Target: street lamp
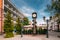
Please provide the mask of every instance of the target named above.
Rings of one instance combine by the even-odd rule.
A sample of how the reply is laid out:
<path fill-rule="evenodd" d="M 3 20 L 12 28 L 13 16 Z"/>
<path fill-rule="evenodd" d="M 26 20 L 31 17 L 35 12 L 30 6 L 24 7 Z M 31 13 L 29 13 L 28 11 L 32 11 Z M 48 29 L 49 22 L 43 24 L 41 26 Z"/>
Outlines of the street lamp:
<path fill-rule="evenodd" d="M 52 21 L 52 17 L 51 15 L 49 20 L 49 17 L 47 20 L 46 17 L 44 15 L 43 20 L 47 22 L 47 32 L 46 33 L 47 37 L 46 35 L 47 39 L 49 37 L 48 32 L 48 26 L 50 25 L 48 23 L 51 19 Z"/>
<path fill-rule="evenodd" d="M 23 37 L 23 24 L 21 27 L 21 37 Z M 20 19 L 21 23 L 23 23 L 23 19 Z"/>
<path fill-rule="evenodd" d="M 36 34 L 36 25 L 37 21 L 36 23 L 37 14 L 38 13 L 34 12 L 32 14 L 33 21 L 32 19 L 33 23 L 33 34 Z"/>

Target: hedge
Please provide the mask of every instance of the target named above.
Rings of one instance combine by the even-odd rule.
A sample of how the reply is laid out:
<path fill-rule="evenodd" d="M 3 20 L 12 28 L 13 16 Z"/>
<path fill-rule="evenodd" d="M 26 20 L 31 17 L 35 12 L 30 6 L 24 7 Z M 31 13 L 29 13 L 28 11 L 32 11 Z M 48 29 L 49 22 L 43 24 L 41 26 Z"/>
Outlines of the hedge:
<path fill-rule="evenodd" d="M 47 30 L 45 29 L 37 29 L 36 32 L 36 34 L 46 34 Z M 23 34 L 32 34 L 33 32 L 33 30 L 29 29 L 31 30 L 23 30 Z"/>

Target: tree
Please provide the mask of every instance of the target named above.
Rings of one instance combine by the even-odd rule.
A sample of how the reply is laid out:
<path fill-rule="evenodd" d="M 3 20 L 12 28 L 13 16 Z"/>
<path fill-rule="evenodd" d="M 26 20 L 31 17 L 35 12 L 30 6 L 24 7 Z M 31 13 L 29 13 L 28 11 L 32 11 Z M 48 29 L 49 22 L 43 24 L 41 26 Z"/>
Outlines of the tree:
<path fill-rule="evenodd" d="M 56 1 L 53 0 L 52 2 L 52 6 L 51 7 L 58 13 L 60 13 L 60 0 L 54 0 Z"/>
<path fill-rule="evenodd" d="M 4 36 L 7 38 L 15 36 L 13 34 L 13 24 L 11 14 L 12 13 L 8 10 L 6 14 L 6 17 L 4 21 L 4 30 L 6 35 Z"/>
<path fill-rule="evenodd" d="M 50 6 L 48 3 L 47 7 L 47 11 L 48 9 L 51 13 L 52 11 L 54 15 L 56 14 L 60 14 L 60 0 L 52 0 L 52 2 Z"/>
<path fill-rule="evenodd" d="M 26 17 L 24 17 L 23 20 L 24 20 L 23 25 L 28 25 L 29 23 L 29 19 Z"/>
<path fill-rule="evenodd" d="M 60 0 L 52 0 L 52 1 L 51 5 L 48 6 L 48 10 L 53 11 L 53 14 L 56 15 L 54 16 L 58 18 L 58 26 L 60 22 L 59 23 L 60 19 Z M 58 27 L 58 32 L 59 30 L 59 25 Z"/>
<path fill-rule="evenodd" d="M 22 24 L 19 17 L 18 16 L 16 23 L 17 21 L 16 26 L 16 32 L 17 34 L 21 34 L 21 28 L 22 30 L 21 26 L 22 28 Z"/>

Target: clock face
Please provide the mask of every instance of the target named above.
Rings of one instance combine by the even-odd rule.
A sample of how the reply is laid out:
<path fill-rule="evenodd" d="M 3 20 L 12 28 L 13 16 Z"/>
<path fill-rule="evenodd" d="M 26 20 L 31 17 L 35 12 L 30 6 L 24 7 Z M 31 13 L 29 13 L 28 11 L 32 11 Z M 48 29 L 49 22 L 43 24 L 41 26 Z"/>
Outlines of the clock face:
<path fill-rule="evenodd" d="M 33 17 L 36 17 L 36 14 L 33 14 Z"/>

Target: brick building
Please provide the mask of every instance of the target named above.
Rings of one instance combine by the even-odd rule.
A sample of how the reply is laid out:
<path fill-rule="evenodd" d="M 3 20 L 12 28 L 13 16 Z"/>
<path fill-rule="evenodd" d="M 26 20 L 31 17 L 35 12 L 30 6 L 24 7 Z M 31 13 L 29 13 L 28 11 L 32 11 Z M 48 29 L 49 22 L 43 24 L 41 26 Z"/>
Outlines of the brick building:
<path fill-rule="evenodd" d="M 25 17 L 18 9 L 14 4 L 15 3 L 11 2 L 11 0 L 0 0 L 0 34 L 4 32 L 4 20 L 6 16 L 7 11 L 9 10 L 11 13 L 12 18 L 13 16 L 13 22 L 16 23 L 16 18 L 19 17 L 22 19 Z"/>
<path fill-rule="evenodd" d="M 4 0 L 0 0 L 0 35 L 2 31 L 3 33 L 3 29 L 4 23 L 3 25 L 4 20 L 3 22 L 4 16 L 3 12 L 4 10 Z"/>

